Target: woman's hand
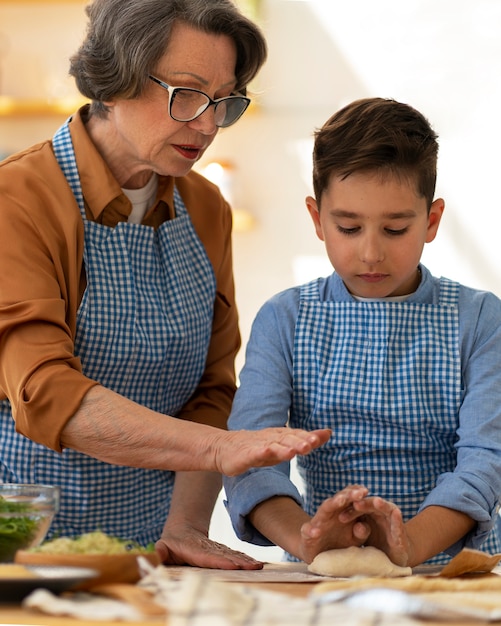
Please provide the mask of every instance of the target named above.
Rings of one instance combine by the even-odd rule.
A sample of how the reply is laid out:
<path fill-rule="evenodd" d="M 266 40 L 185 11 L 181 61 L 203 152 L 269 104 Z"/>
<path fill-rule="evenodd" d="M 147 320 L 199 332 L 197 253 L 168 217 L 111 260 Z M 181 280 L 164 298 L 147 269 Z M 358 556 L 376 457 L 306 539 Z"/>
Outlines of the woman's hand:
<path fill-rule="evenodd" d="M 246 430 L 236 431 L 217 431 L 214 435 L 212 444 L 205 440 L 203 444 L 209 443 L 214 451 L 214 463 L 209 469 L 218 471 L 228 476 L 234 476 L 242 473 L 253 467 L 271 466 L 291 459 L 298 454 L 305 455 L 327 442 L 331 434 L 331 429 L 323 429 L 312 431 L 283 427 L 279 428 L 269 428 L 253 431 Z M 203 451 L 207 455 L 207 448 Z"/>
<path fill-rule="evenodd" d="M 209 539 L 206 534 L 195 528 L 188 526 L 180 526 L 172 528 L 165 529 L 160 540 L 156 542 L 155 548 L 163 563 L 173 565 L 188 565 L 207 568 L 230 570 L 254 570 L 263 568 L 263 563 L 243 553 L 235 551 L 224 545 Z"/>

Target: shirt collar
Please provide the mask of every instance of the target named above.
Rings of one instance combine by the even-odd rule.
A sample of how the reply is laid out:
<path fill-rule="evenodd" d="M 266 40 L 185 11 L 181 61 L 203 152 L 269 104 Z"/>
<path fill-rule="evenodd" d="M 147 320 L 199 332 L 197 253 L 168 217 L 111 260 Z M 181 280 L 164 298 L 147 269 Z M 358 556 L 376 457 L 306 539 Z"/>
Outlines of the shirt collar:
<path fill-rule="evenodd" d="M 113 204 L 113 213 L 121 213 L 126 220 L 131 210 L 131 204 L 127 198 L 91 139 L 86 129 L 84 121 L 88 113 L 89 105 L 84 105 L 73 116 L 69 124 L 81 185 L 87 211 L 90 211 L 90 219 L 97 221 L 109 205 Z M 173 179 L 169 177 L 160 177 L 159 184 L 158 197 L 169 206 L 173 207 Z M 110 218 L 111 223 L 117 221 L 117 216 L 113 214 Z"/>
<path fill-rule="evenodd" d="M 424 265 L 420 263 L 419 267 L 421 274 L 421 281 L 416 291 L 406 297 L 405 302 L 423 302 L 432 297 L 433 291 L 433 283 L 430 272 Z M 333 299 L 337 301 L 354 301 L 355 299 L 347 289 L 344 283 L 337 273 L 334 272 L 328 280 L 328 288 L 327 295 L 328 299 Z"/>

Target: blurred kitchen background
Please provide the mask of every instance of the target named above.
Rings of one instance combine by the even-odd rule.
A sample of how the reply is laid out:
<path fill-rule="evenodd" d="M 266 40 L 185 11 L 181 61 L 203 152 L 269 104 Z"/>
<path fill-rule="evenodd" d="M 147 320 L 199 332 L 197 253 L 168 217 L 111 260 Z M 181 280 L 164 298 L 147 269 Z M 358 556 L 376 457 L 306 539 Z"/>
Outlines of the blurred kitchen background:
<path fill-rule="evenodd" d="M 294 284 L 330 272 L 321 242 L 317 240 L 304 204 L 304 197 L 310 193 L 312 134 L 336 110 L 353 99 L 369 96 L 391 97 L 415 106 L 427 116 L 439 135 L 440 151 L 437 195 L 446 199 L 446 212 L 436 241 L 426 247 L 423 261 L 433 272 L 501 295 L 501 225 L 499 199 L 501 128 L 499 113 L 501 93 L 501 0 L 241 0 L 242 9 L 259 21 L 269 41 L 269 60 L 253 86 L 254 105 L 233 128 L 222 130 L 198 167 L 220 183 L 235 209 L 234 257 L 237 292 L 244 348 L 257 310 L 269 296 Z M 39 1 L 0 0 L 0 155 L 6 155 L 51 136 L 80 100 L 68 75 L 68 59 L 79 44 L 85 29 L 84 0 Z M 279 548 L 258 548 L 235 540 L 221 500 L 213 517 L 212 537 L 264 560 L 280 560 Z M 244 349 L 238 357 L 237 369 L 243 365 Z"/>

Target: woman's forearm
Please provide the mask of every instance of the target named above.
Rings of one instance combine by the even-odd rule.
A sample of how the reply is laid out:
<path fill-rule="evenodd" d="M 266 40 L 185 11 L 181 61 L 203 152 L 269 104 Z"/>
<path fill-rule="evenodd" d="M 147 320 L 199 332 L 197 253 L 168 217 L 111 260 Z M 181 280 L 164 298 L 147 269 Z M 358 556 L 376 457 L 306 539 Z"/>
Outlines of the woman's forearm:
<path fill-rule="evenodd" d="M 327 441 L 331 434 L 330 430 L 325 429 L 309 432 L 302 430 L 286 428 L 273 428 L 256 431 L 227 431 L 198 423 L 182 420 L 155 412 L 121 396 L 101 386 L 94 386 L 86 394 L 79 409 L 67 423 L 61 434 L 61 445 L 109 463 L 126 466 L 177 471 L 189 471 L 198 470 L 219 472 L 230 476 L 242 473 L 250 468 L 272 465 L 289 460 L 297 454 L 306 454 Z"/>
<path fill-rule="evenodd" d="M 170 416 L 160 414 L 136 403 L 102 386 L 93 386 L 84 398 L 79 409 L 68 422 L 61 435 L 62 445 L 113 464 L 154 469 L 193 469 L 202 463 L 196 458 L 198 436 L 202 437 L 204 428 L 210 432 L 211 428 L 197 423 L 185 429 L 186 422 L 182 422 Z M 209 436 L 207 445 L 211 445 Z M 193 434 L 187 436 L 187 431 Z"/>
<path fill-rule="evenodd" d="M 167 527 L 189 525 L 202 532 L 208 533 L 213 510 L 222 486 L 222 478 L 220 474 L 213 472 L 177 472 L 174 487 L 167 523 Z"/>

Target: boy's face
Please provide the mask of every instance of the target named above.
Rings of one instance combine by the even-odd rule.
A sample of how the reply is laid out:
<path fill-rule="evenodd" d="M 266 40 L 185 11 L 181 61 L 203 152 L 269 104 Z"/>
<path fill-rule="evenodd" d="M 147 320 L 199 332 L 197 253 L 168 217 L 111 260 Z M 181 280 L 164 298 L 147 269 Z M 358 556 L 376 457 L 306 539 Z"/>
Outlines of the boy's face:
<path fill-rule="evenodd" d="M 426 199 L 418 196 L 414 185 L 405 178 L 383 177 L 376 173 L 356 173 L 344 179 L 333 177 L 322 197 L 320 212 L 316 200 L 308 196 L 306 203 L 313 220 L 318 237 L 325 242 L 326 250 L 331 263 L 352 295 L 368 298 L 380 298 L 410 294 L 417 289 L 420 280 L 418 268 L 424 245 L 435 238 L 444 208 L 443 199 L 435 200 L 428 214 Z"/>

